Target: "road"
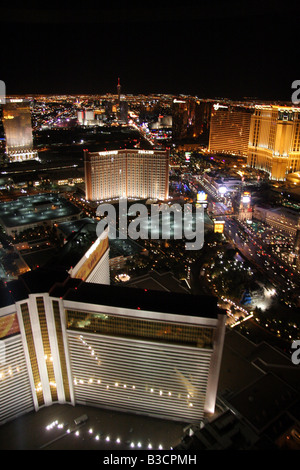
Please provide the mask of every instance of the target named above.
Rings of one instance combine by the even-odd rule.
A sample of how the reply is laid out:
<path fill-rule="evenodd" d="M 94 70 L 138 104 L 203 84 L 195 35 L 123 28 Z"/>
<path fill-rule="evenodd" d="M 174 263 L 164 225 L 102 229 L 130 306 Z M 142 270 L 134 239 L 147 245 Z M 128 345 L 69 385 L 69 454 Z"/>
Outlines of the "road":
<path fill-rule="evenodd" d="M 203 189 L 208 195 L 208 202 L 218 203 L 219 217 L 225 220 L 224 231 L 227 238 L 232 242 L 242 255 L 246 259 L 258 270 L 266 276 L 275 287 L 279 286 L 285 289 L 294 291 L 299 289 L 300 283 L 300 275 L 282 260 L 274 254 L 268 252 L 268 245 L 261 240 L 257 240 L 253 234 L 240 222 L 233 216 L 224 215 L 227 211 L 226 205 L 220 204 L 221 200 L 214 189 L 206 182 L 204 182 L 200 177 L 198 183 L 199 189 Z M 195 185 L 195 179 L 191 177 L 191 183 Z"/>

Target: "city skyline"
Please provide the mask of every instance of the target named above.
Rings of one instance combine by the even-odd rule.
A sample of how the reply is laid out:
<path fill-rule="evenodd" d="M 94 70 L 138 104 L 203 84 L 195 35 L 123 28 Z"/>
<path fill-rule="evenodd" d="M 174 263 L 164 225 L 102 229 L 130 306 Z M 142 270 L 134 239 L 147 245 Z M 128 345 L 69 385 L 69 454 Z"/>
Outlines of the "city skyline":
<path fill-rule="evenodd" d="M 246 2 L 216 0 L 178 6 L 170 2 L 133 6 L 118 0 L 100 5 L 88 0 L 82 5 L 65 6 L 55 0 L 46 6 L 33 1 L 18 9 L 5 0 L 0 16 L 2 64 L 0 82 L 7 100 L 0 103 L 0 449 L 44 449 L 126 451 L 167 451 L 148 463 L 174 463 L 177 451 L 184 451 L 184 464 L 203 459 L 198 450 L 300 450 L 300 314 L 300 85 L 298 63 L 299 8 L 269 0 Z M 119 457 L 111 455 L 111 464 L 119 463 Z"/>
<path fill-rule="evenodd" d="M 82 439 L 80 444 L 89 448 L 173 448 L 188 450 L 194 438 L 181 430 L 182 439 L 158 440 L 158 430 L 154 429 L 149 438 L 146 424 L 150 417 L 169 420 L 169 429 L 175 431 L 178 421 L 184 419 L 184 430 L 196 425 L 196 444 L 208 448 L 248 448 L 297 446 L 297 421 L 293 411 L 299 400 L 293 377 L 297 374 L 297 341 L 299 329 L 299 231 L 300 223 L 299 182 L 295 173 L 286 173 L 284 181 L 273 181 L 268 171 L 248 165 L 246 151 L 237 156 L 236 151 L 244 139 L 240 126 L 244 120 L 224 120 L 222 133 L 228 145 L 220 151 L 209 149 L 209 133 L 215 112 L 224 110 L 228 102 L 155 96 L 127 96 L 128 120 L 121 116 L 116 101 L 116 93 L 106 96 L 36 96 L 31 101 L 32 129 L 38 160 L 9 161 L 2 138 L 1 234 L 0 337 L 6 351 L 0 369 L 0 395 L 4 404 L 0 414 L 0 433 L 17 423 L 34 417 L 29 411 L 36 410 L 39 419 L 46 409 L 61 405 L 65 423 L 68 403 L 74 405 L 73 425 L 60 431 L 62 424 L 47 425 L 33 441 L 37 446 L 76 446 L 74 439 L 85 435 L 79 419 L 89 420 L 88 440 Z M 117 183 L 122 169 L 116 161 L 117 157 L 141 157 L 142 169 L 145 156 L 168 153 L 168 193 L 160 196 L 157 201 L 204 208 L 204 246 L 189 252 L 178 237 L 102 238 L 98 238 L 99 202 L 91 200 L 85 184 L 84 158 L 87 148 L 91 156 L 104 157 L 95 182 L 106 186 L 112 193 L 102 193 L 116 208 L 123 189 Z M 129 412 L 125 425 L 117 434 L 111 423 L 102 428 L 90 414 L 90 408 L 104 412 L 108 410 L 114 413 Z M 149 181 L 154 190 L 162 175 L 158 171 L 137 175 L 132 160 L 127 166 L 134 184 Z M 240 433 L 241 420 L 234 415 L 237 410 L 245 423 L 239 441 L 231 440 L 231 428 L 224 437 L 222 427 L 228 421 Z M 293 121 L 297 127 L 299 109 L 295 107 L 295 115 L 286 118 L 284 105 L 277 107 L 285 129 Z M 145 420 L 144 432 L 134 439 L 130 430 L 136 415 Z M 201 437 L 201 425 L 205 434 L 221 420 L 220 436 L 213 430 L 209 446 Z M 248 103 L 252 118 L 264 108 L 270 112 L 272 107 Z M 148 216 L 156 202 L 139 198 L 147 194 L 137 195 Z M 282 413 L 289 413 L 292 421 L 281 428 Z M 255 394 L 252 387 L 267 398 L 247 399 Z M 25 393 L 16 400 L 16 392 L 21 386 Z M 22 128 L 15 126 L 17 136 L 22 137 Z M 19 446 L 14 440 L 1 445 Z M 251 348 L 250 360 L 242 355 Z M 51 442 L 46 434 L 59 437 Z M 51 422 L 56 422 L 54 407 Z M 286 375 L 281 376 L 283 362 Z M 122 228 L 117 217 L 117 230 Z"/>

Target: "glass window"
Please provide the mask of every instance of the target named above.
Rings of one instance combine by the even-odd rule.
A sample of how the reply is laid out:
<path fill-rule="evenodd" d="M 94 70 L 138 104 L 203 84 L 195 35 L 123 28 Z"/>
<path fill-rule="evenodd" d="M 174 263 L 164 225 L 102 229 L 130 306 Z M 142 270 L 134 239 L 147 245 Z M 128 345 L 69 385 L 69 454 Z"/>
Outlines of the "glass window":
<path fill-rule="evenodd" d="M 138 339 L 168 343 L 180 344 L 192 347 L 205 348 L 213 348 L 213 328 L 202 327 L 195 325 L 186 325 L 170 322 L 156 321 L 110 315 L 104 313 L 84 312 L 80 311 L 66 310 L 67 324 L 67 328 L 72 329 L 79 330 L 113 336 L 127 337 Z"/>

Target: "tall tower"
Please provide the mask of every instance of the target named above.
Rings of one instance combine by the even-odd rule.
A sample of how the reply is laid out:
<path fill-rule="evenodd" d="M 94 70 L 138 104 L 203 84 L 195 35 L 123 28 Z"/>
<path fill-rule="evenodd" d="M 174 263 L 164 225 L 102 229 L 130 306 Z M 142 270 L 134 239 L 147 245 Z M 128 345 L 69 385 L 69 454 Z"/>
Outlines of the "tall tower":
<path fill-rule="evenodd" d="M 271 106 L 267 105 L 261 106 L 257 105 L 254 113 L 251 118 L 251 124 L 249 137 L 248 154 L 248 158 L 247 162 L 248 166 L 265 171 L 269 174 L 270 179 L 275 180 L 285 180 L 287 174 L 296 172 L 300 170 L 300 108 L 284 106 Z"/>
<path fill-rule="evenodd" d="M 87 200 L 98 201 L 121 197 L 132 198 L 149 198 L 163 200 L 168 199 L 169 179 L 169 150 L 157 150 L 119 149 L 116 150 L 93 152 L 84 151 L 85 184 L 86 196 Z"/>
<path fill-rule="evenodd" d="M 118 78 L 117 92 L 118 94 L 118 106 L 120 106 L 120 97 L 121 91 L 120 78 Z"/>
<path fill-rule="evenodd" d="M 227 106 L 216 103 L 213 107 L 211 115 L 209 142 L 209 150 L 212 152 L 227 153 L 236 155 L 247 156 L 251 118 L 253 112 L 252 108 L 237 106 Z"/>
<path fill-rule="evenodd" d="M 24 99 L 6 99 L 6 103 L 3 107 L 3 124 L 6 141 L 6 152 L 11 162 L 34 159 L 38 156 L 37 151 L 33 150 L 33 138 L 31 118 L 30 102 Z"/>

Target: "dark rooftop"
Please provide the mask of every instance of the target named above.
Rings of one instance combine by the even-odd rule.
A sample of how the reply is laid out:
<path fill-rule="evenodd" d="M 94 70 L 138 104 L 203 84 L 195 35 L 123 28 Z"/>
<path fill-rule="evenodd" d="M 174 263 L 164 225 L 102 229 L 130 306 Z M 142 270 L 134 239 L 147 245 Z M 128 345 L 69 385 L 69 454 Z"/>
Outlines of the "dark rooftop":
<path fill-rule="evenodd" d="M 239 412 L 252 426 L 256 431 L 260 433 L 269 426 L 270 422 L 278 417 L 293 403 L 299 401 L 299 393 L 282 380 L 271 373 L 267 373 L 244 389 L 240 391 L 230 399 L 231 406 Z"/>
<path fill-rule="evenodd" d="M 200 316 L 211 318 L 216 318 L 219 313 L 225 313 L 217 307 L 217 298 L 210 296 L 201 296 L 174 292 L 156 291 L 145 289 L 88 283 L 82 281 L 78 279 L 71 279 L 66 271 L 62 269 L 50 269 L 40 268 L 21 275 L 18 280 L 6 283 L 6 296 L 3 297 L 5 305 L 10 305 L 15 301 L 26 299 L 30 293 L 41 293 L 48 292 L 54 297 L 61 297 L 67 300 L 125 308 L 137 309 L 185 315 Z"/>
<path fill-rule="evenodd" d="M 204 296 L 185 294 L 176 292 L 156 291 L 145 289 L 107 285 L 98 285 L 96 289 L 94 284 L 82 282 L 76 289 L 70 290 L 65 294 L 64 299 L 67 300 L 106 305 L 123 308 L 139 309 L 144 310 L 162 312 L 173 314 L 189 315 L 194 316 L 201 316 L 209 318 L 216 318 L 219 313 L 224 313 L 217 307 L 217 298 L 210 296 Z"/>
<path fill-rule="evenodd" d="M 179 292 L 187 294 L 191 294 L 187 287 L 184 286 L 182 281 L 180 281 L 170 272 L 161 273 L 154 270 L 150 270 L 147 274 L 135 277 L 126 282 L 125 286 L 127 287 L 146 288 L 151 290 L 155 290 L 173 292 Z"/>

